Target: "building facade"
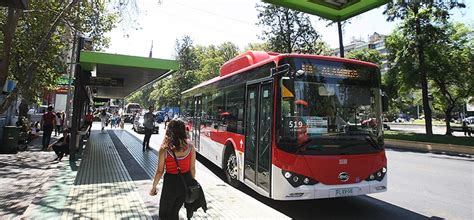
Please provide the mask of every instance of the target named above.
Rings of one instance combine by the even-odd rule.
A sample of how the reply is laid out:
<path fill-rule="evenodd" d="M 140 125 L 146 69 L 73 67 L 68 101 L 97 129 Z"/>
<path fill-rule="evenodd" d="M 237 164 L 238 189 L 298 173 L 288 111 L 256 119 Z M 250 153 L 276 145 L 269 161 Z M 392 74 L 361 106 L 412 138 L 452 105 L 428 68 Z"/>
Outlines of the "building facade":
<path fill-rule="evenodd" d="M 367 40 L 352 38 L 351 43 L 347 45 L 344 45 L 344 53 L 346 54 L 354 50 L 371 49 L 377 50 L 384 57 L 382 61 L 381 72 L 383 74 L 387 72 L 391 66 L 390 65 L 387 58 L 388 52 L 385 46 L 385 38 L 388 36 L 373 32 L 375 33 L 367 37 Z M 333 55 L 336 56 L 340 56 L 339 48 L 335 48 L 337 49 L 333 49 Z"/>

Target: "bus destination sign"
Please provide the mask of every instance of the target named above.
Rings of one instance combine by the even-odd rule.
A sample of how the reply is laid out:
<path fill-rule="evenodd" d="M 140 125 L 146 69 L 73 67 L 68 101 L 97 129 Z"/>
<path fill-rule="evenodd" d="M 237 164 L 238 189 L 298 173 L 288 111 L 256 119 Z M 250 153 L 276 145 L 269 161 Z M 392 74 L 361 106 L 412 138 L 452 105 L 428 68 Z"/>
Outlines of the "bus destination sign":
<path fill-rule="evenodd" d="M 359 72 L 358 70 L 329 66 L 314 66 L 311 64 L 302 64 L 301 69 L 307 74 L 318 75 L 326 77 L 348 78 L 349 79 L 360 79 L 364 80 L 368 79 L 368 73 L 366 72 Z"/>

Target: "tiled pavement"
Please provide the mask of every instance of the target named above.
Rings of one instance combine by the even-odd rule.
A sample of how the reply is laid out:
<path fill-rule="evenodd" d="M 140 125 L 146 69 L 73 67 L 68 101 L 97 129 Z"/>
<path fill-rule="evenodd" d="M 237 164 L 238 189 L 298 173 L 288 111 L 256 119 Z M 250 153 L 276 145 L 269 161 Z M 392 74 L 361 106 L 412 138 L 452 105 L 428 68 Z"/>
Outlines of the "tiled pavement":
<path fill-rule="evenodd" d="M 49 152 L 41 151 L 41 138 L 37 138 L 29 145 L 27 151 L 21 151 L 16 154 L 0 154 L 0 219 L 17 219 L 26 213 L 30 205 L 38 195 L 47 188 L 51 187 L 51 180 L 58 177 L 57 170 L 65 167 L 65 163 L 59 163 L 52 160 L 56 157 L 53 152 Z"/>
<path fill-rule="evenodd" d="M 158 161 L 156 150 L 142 152 L 140 139 L 124 130 L 116 130 L 104 132 L 94 129 L 80 161 L 71 164 L 66 160 L 62 162 L 44 162 L 53 159 L 53 152 L 23 152 L 16 156 L 17 160 L 24 161 L 22 169 L 9 169 L 10 166 L 20 166 L 16 161 L 0 160 L 0 184 L 5 181 L 16 182 L 8 188 L 0 188 L 0 196 L 0 219 L 22 218 L 29 219 L 157 219 L 159 206 L 159 195 L 152 197 L 148 194 Z M 208 174 L 199 170 L 207 168 L 198 163 L 198 178 L 205 191 L 209 209 L 206 214 L 201 210 L 195 213 L 193 219 L 225 219 L 248 218 L 286 218 L 282 214 L 252 199 L 247 195 L 239 195 L 237 190 L 226 184 L 216 183 L 214 174 Z M 186 214 L 184 208 L 180 210 L 180 215 L 183 219 Z M 161 182 L 158 187 L 161 188 Z"/>

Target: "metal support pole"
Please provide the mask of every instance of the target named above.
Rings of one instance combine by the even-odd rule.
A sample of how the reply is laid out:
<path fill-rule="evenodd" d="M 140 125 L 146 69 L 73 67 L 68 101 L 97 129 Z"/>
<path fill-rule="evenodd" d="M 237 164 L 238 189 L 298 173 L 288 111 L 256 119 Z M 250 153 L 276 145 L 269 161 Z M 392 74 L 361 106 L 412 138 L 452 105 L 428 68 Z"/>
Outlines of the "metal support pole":
<path fill-rule="evenodd" d="M 344 57 L 344 48 L 342 34 L 342 28 L 341 21 L 339 21 L 337 22 L 338 26 L 339 41 L 340 57 Z"/>

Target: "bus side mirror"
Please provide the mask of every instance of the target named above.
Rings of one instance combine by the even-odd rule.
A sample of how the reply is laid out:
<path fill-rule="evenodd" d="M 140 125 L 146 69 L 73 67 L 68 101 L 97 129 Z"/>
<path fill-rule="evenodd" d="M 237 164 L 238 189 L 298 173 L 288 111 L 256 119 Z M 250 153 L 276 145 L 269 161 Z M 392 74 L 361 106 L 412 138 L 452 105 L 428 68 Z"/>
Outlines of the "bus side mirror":
<path fill-rule="evenodd" d="M 388 97 L 384 94 L 386 93 L 384 93 L 381 98 L 382 98 L 382 112 L 388 112 L 389 110 L 389 106 Z"/>

